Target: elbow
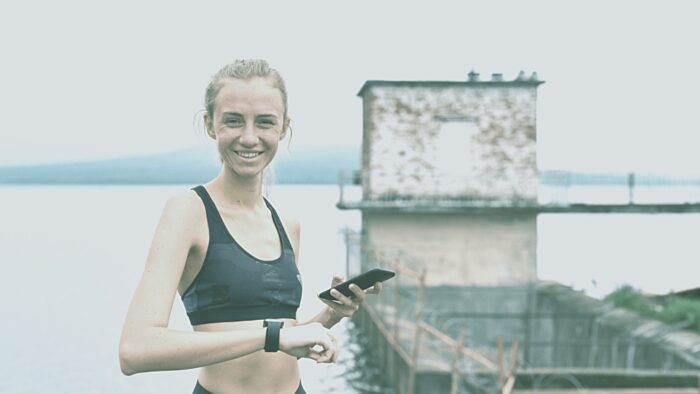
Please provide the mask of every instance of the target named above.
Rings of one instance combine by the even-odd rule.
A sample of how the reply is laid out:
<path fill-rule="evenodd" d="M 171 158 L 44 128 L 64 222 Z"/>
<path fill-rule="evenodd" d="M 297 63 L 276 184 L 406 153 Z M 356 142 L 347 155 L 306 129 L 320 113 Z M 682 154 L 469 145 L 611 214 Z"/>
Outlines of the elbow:
<path fill-rule="evenodd" d="M 134 346 L 122 340 L 119 347 L 119 362 L 121 371 L 124 375 L 129 376 L 140 372 L 137 367 L 136 359 L 135 350 Z"/>

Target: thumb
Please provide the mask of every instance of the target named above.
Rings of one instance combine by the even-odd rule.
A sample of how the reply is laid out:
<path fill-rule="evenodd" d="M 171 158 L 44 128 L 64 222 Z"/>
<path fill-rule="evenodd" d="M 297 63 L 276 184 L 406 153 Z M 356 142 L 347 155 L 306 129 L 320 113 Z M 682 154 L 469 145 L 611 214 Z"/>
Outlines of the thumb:
<path fill-rule="evenodd" d="M 344 281 L 344 277 L 341 275 L 336 274 L 336 275 L 333 276 L 333 278 L 331 286 L 335 286 L 343 282 Z"/>

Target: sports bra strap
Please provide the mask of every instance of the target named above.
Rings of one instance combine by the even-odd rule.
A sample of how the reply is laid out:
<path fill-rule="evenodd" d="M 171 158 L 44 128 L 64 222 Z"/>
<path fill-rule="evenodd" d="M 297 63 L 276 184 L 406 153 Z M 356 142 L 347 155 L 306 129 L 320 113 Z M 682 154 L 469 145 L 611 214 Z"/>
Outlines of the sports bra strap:
<path fill-rule="evenodd" d="M 228 232 L 215 204 L 206 190 L 203 185 L 200 185 L 192 188 L 199 196 L 202 200 L 205 207 L 210 239 L 209 243 L 223 243 L 228 241 Z"/>
<path fill-rule="evenodd" d="M 283 243 L 282 247 L 293 251 L 294 250 L 289 239 L 284 227 L 276 211 L 269 201 L 264 197 L 263 198 L 266 204 L 272 214 L 273 221 L 276 227 L 278 232 L 281 236 Z"/>

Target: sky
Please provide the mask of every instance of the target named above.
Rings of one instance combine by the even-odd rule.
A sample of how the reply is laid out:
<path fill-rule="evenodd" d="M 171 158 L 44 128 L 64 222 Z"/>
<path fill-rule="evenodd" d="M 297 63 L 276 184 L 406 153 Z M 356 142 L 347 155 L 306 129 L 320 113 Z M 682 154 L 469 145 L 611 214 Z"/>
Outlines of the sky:
<path fill-rule="evenodd" d="M 583 171 L 628 171 L 700 175 L 698 100 L 700 89 L 700 58 L 693 49 L 700 32 L 694 1 L 493 1 L 483 2 L 449 1 L 359 1 L 345 2 L 313 1 L 247 2 L 112 2 L 104 5 L 97 2 L 51 1 L 3 2 L 0 8 L 0 165 L 77 161 L 154 153 L 210 145 L 200 122 L 205 85 L 221 66 L 238 58 L 264 58 L 286 78 L 293 128 L 292 153 L 299 147 L 361 144 L 362 121 L 361 99 L 355 95 L 366 80 L 465 80 L 472 69 L 486 76 L 500 71 L 506 80 L 515 78 L 519 71 L 536 72 L 545 83 L 538 90 L 538 164 L 541 169 L 563 169 Z"/>

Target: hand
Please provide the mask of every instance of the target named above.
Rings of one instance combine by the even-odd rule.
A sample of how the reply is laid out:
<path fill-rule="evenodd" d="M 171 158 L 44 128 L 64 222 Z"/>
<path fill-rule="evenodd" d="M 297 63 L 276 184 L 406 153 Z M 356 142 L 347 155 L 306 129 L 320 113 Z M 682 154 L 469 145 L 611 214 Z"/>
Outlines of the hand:
<path fill-rule="evenodd" d="M 352 284 L 348 287 L 354 294 L 354 298 L 347 297 L 333 287 L 338 285 L 344 281 L 344 277 L 336 275 L 332 281 L 331 288 L 331 295 L 338 301 L 332 301 L 324 299 L 321 299 L 330 309 L 333 314 L 339 318 L 351 316 L 359 307 L 359 306 L 364 300 L 367 294 L 377 294 L 381 292 L 382 285 L 379 281 L 366 290 L 362 290 L 359 286 Z"/>
<path fill-rule="evenodd" d="M 334 362 L 338 359 L 339 349 L 337 343 L 337 338 L 327 329 L 317 322 L 312 323 L 285 328 L 280 329 L 280 340 L 279 349 L 284 352 L 298 358 L 304 357 L 312 359 L 319 363 L 329 363 Z"/>

